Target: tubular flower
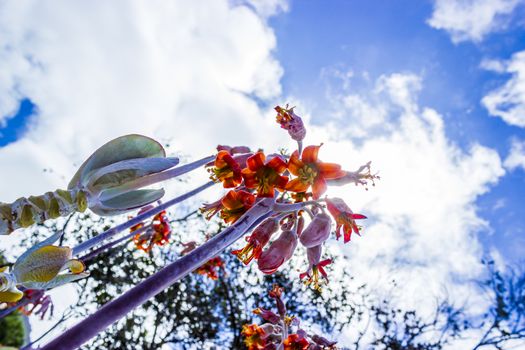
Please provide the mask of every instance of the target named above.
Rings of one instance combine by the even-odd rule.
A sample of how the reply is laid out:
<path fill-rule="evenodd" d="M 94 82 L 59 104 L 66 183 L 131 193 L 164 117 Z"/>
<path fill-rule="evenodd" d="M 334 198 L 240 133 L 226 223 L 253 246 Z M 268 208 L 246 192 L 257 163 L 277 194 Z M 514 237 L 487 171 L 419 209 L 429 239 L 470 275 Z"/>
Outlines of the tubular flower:
<path fill-rule="evenodd" d="M 370 167 L 371 162 L 369 162 L 364 165 L 362 165 L 359 169 L 354 172 L 348 171 L 344 171 L 345 174 L 342 177 L 328 181 L 329 185 L 333 185 L 340 186 L 345 185 L 350 183 L 354 183 L 356 185 L 362 185 L 366 187 L 369 181 L 372 183 L 372 186 L 375 186 L 375 180 L 380 179 L 380 177 L 376 174 L 371 174 L 371 165 Z"/>
<path fill-rule="evenodd" d="M 281 320 L 279 316 L 273 312 L 273 311 L 261 308 L 257 308 L 253 310 L 253 313 L 258 315 L 265 320 L 273 324 L 278 324 Z"/>
<path fill-rule="evenodd" d="M 241 169 L 242 170 L 240 166 L 237 162 L 227 150 L 220 150 L 217 155 L 213 167 L 208 169 L 211 174 L 210 178 L 216 182 L 222 182 L 224 188 L 233 188 L 242 183 Z"/>
<path fill-rule="evenodd" d="M 342 199 L 338 198 L 334 198 L 330 199 L 326 199 L 327 208 L 335 220 L 336 222 L 336 237 L 338 240 L 341 236 L 341 231 L 343 231 L 344 237 L 344 243 L 350 242 L 352 231 L 359 235 L 359 231 L 360 229 L 354 220 L 361 219 L 366 219 L 366 216 L 359 214 L 354 214 L 348 206 Z"/>
<path fill-rule="evenodd" d="M 244 342 L 248 349 L 249 350 L 263 350 L 266 344 L 266 339 L 268 336 L 264 330 L 264 329 L 255 324 L 249 325 L 243 325 L 242 334 L 245 338 Z"/>
<path fill-rule="evenodd" d="M 36 289 L 43 290 L 52 288 L 90 275 L 84 272 L 85 266 L 80 260 L 72 259 L 72 249 L 68 247 L 62 247 L 49 245 L 61 237 L 61 232 L 32 247 L 18 258 L 10 272 L 0 272 L 0 302 L 15 302 L 21 299 L 24 295 L 16 286 L 21 286 L 27 289 Z M 69 270 L 71 273 L 59 274 L 63 270 Z"/>
<path fill-rule="evenodd" d="M 252 207 L 255 202 L 255 196 L 248 192 L 242 190 L 236 191 L 231 189 L 221 200 L 222 209 L 220 215 L 221 218 L 227 223 L 233 223 L 239 219 L 244 213 Z"/>
<path fill-rule="evenodd" d="M 272 274 L 282 265 L 292 257 L 298 243 L 298 238 L 296 232 L 289 230 L 284 230 L 281 234 L 270 246 L 267 250 L 263 251 L 258 260 L 258 266 L 259 270 L 266 274 Z"/>
<path fill-rule="evenodd" d="M 275 156 L 265 163 L 266 159 L 264 153 L 259 152 L 247 159 L 247 168 L 242 170 L 242 175 L 244 179 L 246 187 L 250 189 L 257 189 L 257 193 L 258 197 L 268 197 L 273 198 L 275 189 L 282 191 L 285 189 L 288 181 L 288 177 L 280 175 L 286 170 L 287 166 L 285 161 L 279 156 Z"/>
<path fill-rule="evenodd" d="M 306 130 L 303 123 L 301 118 L 294 113 L 293 108 L 284 108 L 277 106 L 273 109 L 275 109 L 277 113 L 276 119 L 277 123 L 279 123 L 283 129 L 287 130 L 292 139 L 296 141 L 302 141 L 306 135 Z"/>
<path fill-rule="evenodd" d="M 307 350 L 310 344 L 307 339 L 303 337 L 298 334 L 290 334 L 287 339 L 285 339 L 283 343 L 284 347 L 284 350 Z"/>
<path fill-rule="evenodd" d="M 301 160 L 297 150 L 293 153 L 288 163 L 288 170 L 297 177 L 286 184 L 286 189 L 293 192 L 306 192 L 312 186 L 313 199 L 319 199 L 322 194 L 327 190 L 327 180 L 336 179 L 345 175 L 340 165 L 332 163 L 324 163 L 318 160 L 318 153 L 321 146 L 308 146 L 303 150 Z"/>
<path fill-rule="evenodd" d="M 163 211 L 153 217 L 151 227 L 143 233 L 140 233 L 134 236 L 133 240 L 137 248 L 146 252 L 150 252 L 154 245 L 162 246 L 168 243 L 171 233 L 171 229 L 165 211 Z M 130 230 L 134 231 L 132 226 Z"/>
<path fill-rule="evenodd" d="M 279 315 L 284 319 L 286 317 L 287 309 L 286 311 L 286 306 L 283 300 L 282 299 L 283 288 L 278 285 L 279 284 L 274 284 L 272 288 L 269 292 L 268 295 L 275 300 Z"/>
<path fill-rule="evenodd" d="M 209 220 L 218 212 L 225 208 L 224 207 L 222 203 L 222 198 L 212 203 L 209 203 L 205 204 L 199 209 L 202 214 L 205 214 L 205 219 Z"/>
<path fill-rule="evenodd" d="M 213 280 L 217 280 L 218 278 L 218 274 L 217 270 L 221 268 L 223 268 L 224 264 L 223 260 L 219 257 L 214 257 L 204 264 L 195 270 L 195 273 L 205 276 Z"/>
<path fill-rule="evenodd" d="M 328 277 L 324 267 L 332 263 L 332 259 L 327 259 L 320 261 L 322 249 L 321 245 L 307 249 L 307 256 L 309 263 L 309 267 L 307 271 L 299 275 L 300 279 L 307 278 L 304 282 L 305 285 L 310 285 L 317 291 L 321 292 L 321 283 L 319 279 L 319 273 L 325 280 L 328 284 Z"/>
<path fill-rule="evenodd" d="M 303 246 L 307 248 L 318 246 L 328 239 L 331 231 L 331 219 L 328 215 L 323 213 L 318 213 L 311 222 L 302 233 L 300 237 L 300 241 Z"/>
<path fill-rule="evenodd" d="M 250 263 L 253 258 L 258 259 L 261 254 L 264 247 L 269 241 L 272 235 L 277 231 L 279 227 L 279 223 L 277 219 L 273 218 L 268 218 L 262 222 L 259 226 L 258 225 L 250 236 L 246 238 L 247 243 L 245 247 L 241 249 L 232 251 L 232 254 L 236 255 L 239 259 L 246 265 Z"/>
<path fill-rule="evenodd" d="M 181 243 L 181 244 L 184 248 L 180 253 L 181 256 L 186 254 L 190 252 L 196 248 L 197 246 L 197 242 L 193 241 L 192 241 L 185 243 Z"/>
<path fill-rule="evenodd" d="M 52 316 L 54 307 L 50 296 L 45 295 L 43 291 L 39 290 L 28 289 L 24 293 L 24 297 L 30 301 L 31 307 L 27 305 L 19 307 L 18 310 L 25 315 L 28 316 L 33 315 L 31 314 L 39 315 L 42 321 L 49 310 L 51 316 Z"/>

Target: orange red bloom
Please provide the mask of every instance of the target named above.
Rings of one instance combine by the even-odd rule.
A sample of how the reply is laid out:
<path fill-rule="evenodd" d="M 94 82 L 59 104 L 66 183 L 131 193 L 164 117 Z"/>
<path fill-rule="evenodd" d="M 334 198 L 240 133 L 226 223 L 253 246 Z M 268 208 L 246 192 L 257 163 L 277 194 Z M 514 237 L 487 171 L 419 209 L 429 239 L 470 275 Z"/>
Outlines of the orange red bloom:
<path fill-rule="evenodd" d="M 359 231 L 360 229 L 354 220 L 361 219 L 366 219 L 366 216 L 359 214 L 354 214 L 348 206 L 342 199 L 338 198 L 333 198 L 331 199 L 326 199 L 327 208 L 335 220 L 336 222 L 336 237 L 338 240 L 341 236 L 341 231 L 343 232 L 344 238 L 344 243 L 349 242 L 351 238 L 351 233 L 353 232 L 359 235 Z"/>
<path fill-rule="evenodd" d="M 241 171 L 245 182 L 245 186 L 249 189 L 257 189 L 257 197 L 274 197 L 274 190 L 284 191 L 289 177 L 280 175 L 288 168 L 286 163 L 280 156 L 275 156 L 266 162 L 266 157 L 263 152 L 259 152 L 247 159 L 247 167 Z"/>
<path fill-rule="evenodd" d="M 195 270 L 195 273 L 206 276 L 211 279 L 213 280 L 217 280 L 218 278 L 218 269 L 223 268 L 224 264 L 223 260 L 219 257 L 214 257 L 204 264 Z"/>
<path fill-rule="evenodd" d="M 216 182 L 222 182 L 224 188 L 233 188 L 242 183 L 241 166 L 237 162 L 227 150 L 220 150 L 217 155 L 214 163 L 214 167 L 207 169 L 212 174 L 210 178 Z"/>
<path fill-rule="evenodd" d="M 165 211 L 163 211 L 153 217 L 152 221 L 151 228 L 148 228 L 145 232 L 136 234 L 133 239 L 134 242 L 137 248 L 146 252 L 150 252 L 154 245 L 162 246 L 168 243 L 171 233 L 171 229 Z M 139 224 L 134 226 L 129 230 L 132 232 L 137 230 L 143 226 L 143 224 Z"/>
<path fill-rule="evenodd" d="M 222 209 L 220 213 L 220 217 L 227 223 L 233 223 L 239 219 L 244 213 L 252 207 L 255 202 L 255 196 L 247 191 L 240 190 L 236 191 L 231 189 L 221 200 Z"/>
<path fill-rule="evenodd" d="M 298 334 L 290 334 L 287 339 L 283 342 L 284 348 L 284 350 L 307 350 L 310 344 L 306 338 Z"/>
<path fill-rule="evenodd" d="M 262 328 L 255 324 L 249 325 L 243 325 L 242 334 L 245 338 L 245 344 L 249 350 L 263 350 L 266 344 L 266 340 L 267 335 Z"/>
<path fill-rule="evenodd" d="M 318 158 L 318 153 L 321 146 L 308 146 L 303 151 L 300 160 L 298 150 L 293 153 L 288 163 L 288 170 L 297 177 L 287 183 L 286 190 L 294 192 L 306 192 L 311 186 L 313 195 L 313 199 L 319 199 L 322 194 L 327 191 L 327 180 L 340 178 L 346 174 L 342 169 L 340 165 L 333 163 L 323 163 Z"/>

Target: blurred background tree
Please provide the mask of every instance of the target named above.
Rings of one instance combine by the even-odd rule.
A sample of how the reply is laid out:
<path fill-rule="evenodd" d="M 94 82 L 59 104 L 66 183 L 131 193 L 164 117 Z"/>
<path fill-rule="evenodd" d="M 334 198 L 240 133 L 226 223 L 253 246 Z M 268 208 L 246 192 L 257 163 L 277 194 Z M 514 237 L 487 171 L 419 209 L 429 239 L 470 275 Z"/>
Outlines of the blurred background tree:
<path fill-rule="evenodd" d="M 476 319 L 468 316 L 463 308 L 457 307 L 446 301 L 438 301 L 433 318 L 422 317 L 417 310 L 403 310 L 365 285 L 357 285 L 346 267 L 338 275 L 332 273 L 330 283 L 319 293 L 303 285 L 296 276 L 306 268 L 305 258 L 296 257 L 283 269 L 272 275 L 262 275 L 254 263 L 245 267 L 229 250 L 220 256 L 224 265 L 193 273 L 161 293 L 109 328 L 81 349 L 245 349 L 241 332 L 243 324 L 262 323 L 260 318 L 251 311 L 257 307 L 272 309 L 275 302 L 266 293 L 275 282 L 284 287 L 289 314 L 299 317 L 302 326 L 313 334 L 335 337 L 344 330 L 354 330 L 356 335 L 349 344 L 338 344 L 339 349 L 439 350 L 471 331 L 479 331 L 479 342 L 474 349 L 504 349 L 508 345 L 525 344 L 525 293 L 523 287 L 525 276 L 522 270 L 509 270 L 505 273 L 495 268 L 494 262 L 487 262 L 487 279 L 478 284 L 487 296 L 490 306 L 487 312 Z M 199 244 L 223 228 L 219 222 L 207 222 L 193 211 L 179 219 L 171 220 L 172 235 L 168 245 L 161 247 L 156 246 L 148 253 L 138 250 L 131 239 L 86 262 L 92 276 L 76 283 L 79 299 L 60 320 L 57 328 L 66 326 L 65 319 L 82 318 L 180 256 L 186 242 L 195 241 Z M 63 245 L 73 246 L 112 226 L 114 221 L 76 213 L 71 219 L 50 226 L 37 228 L 27 243 L 33 243 L 49 235 L 49 231 L 66 228 Z M 0 344 L 19 346 L 24 334 L 14 342 L 2 342 L 3 333 L 15 338 L 18 315 L 3 319 L 0 329 Z M 335 259 L 334 266 L 345 265 L 344 258 L 331 256 Z M 215 269 L 216 275 L 204 273 Z"/>

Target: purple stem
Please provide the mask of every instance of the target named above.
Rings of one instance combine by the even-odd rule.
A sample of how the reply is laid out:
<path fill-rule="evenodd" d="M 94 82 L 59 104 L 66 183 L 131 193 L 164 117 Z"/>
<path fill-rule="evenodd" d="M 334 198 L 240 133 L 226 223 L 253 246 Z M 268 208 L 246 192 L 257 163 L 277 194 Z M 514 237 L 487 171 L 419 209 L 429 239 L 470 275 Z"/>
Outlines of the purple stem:
<path fill-rule="evenodd" d="M 118 320 L 126 316 L 130 311 L 139 306 L 191 272 L 220 253 L 240 238 L 249 230 L 271 215 L 273 199 L 264 199 L 256 204 L 235 223 L 199 247 L 167 266 L 129 290 L 119 297 L 106 304 L 97 311 L 44 346 L 40 350 L 65 350 L 76 349 Z"/>
<path fill-rule="evenodd" d="M 141 233 L 148 229 L 151 226 L 145 226 L 140 228 L 125 235 L 102 246 L 98 248 L 79 258 L 83 263 L 87 264 L 93 259 L 100 254 L 109 249 L 112 248 L 122 242 L 130 239 L 136 235 Z"/>
<path fill-rule="evenodd" d="M 140 223 L 146 219 L 161 212 L 171 206 L 181 202 L 212 186 L 215 182 L 211 181 L 193 190 L 173 199 L 151 209 L 141 214 L 94 237 L 80 244 L 73 248 L 73 256 L 77 256 L 82 253 L 109 238 L 114 236 L 120 232 Z"/>

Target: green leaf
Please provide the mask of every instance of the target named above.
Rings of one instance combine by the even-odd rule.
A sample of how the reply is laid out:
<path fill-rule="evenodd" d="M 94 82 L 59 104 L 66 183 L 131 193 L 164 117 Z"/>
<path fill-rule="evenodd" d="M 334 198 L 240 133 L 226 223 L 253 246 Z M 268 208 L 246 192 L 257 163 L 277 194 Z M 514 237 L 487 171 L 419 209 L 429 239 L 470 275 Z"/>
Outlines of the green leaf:
<path fill-rule="evenodd" d="M 98 169 L 120 161 L 139 158 L 163 158 L 166 156 L 165 151 L 161 144 L 150 138 L 142 135 L 134 134 L 119 137 L 110 141 L 95 151 L 81 166 L 68 185 L 68 190 L 79 186 L 85 181 L 88 174 Z"/>

